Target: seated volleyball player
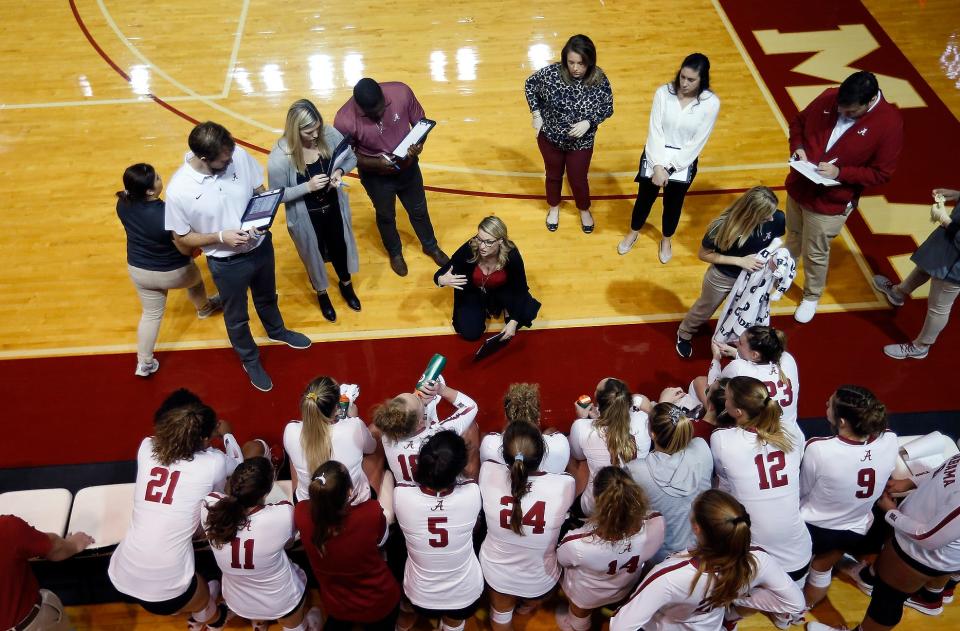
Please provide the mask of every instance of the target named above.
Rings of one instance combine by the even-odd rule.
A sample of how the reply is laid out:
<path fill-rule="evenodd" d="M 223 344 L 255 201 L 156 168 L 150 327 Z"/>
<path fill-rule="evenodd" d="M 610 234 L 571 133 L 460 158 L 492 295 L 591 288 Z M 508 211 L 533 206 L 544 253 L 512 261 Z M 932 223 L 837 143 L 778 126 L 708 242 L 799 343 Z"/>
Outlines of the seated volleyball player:
<path fill-rule="evenodd" d="M 226 423 L 217 421 L 215 412 L 189 391 L 179 390 L 171 395 L 155 416 L 154 436 L 145 438 L 139 447 L 133 512 L 129 528 L 111 558 L 108 573 L 115 588 L 137 602 L 146 610 L 157 615 L 192 614 L 188 623 L 191 629 L 219 629 L 226 623 L 228 611 L 225 605 L 218 606 L 220 582 L 206 580 L 196 573 L 192 539 L 200 524 L 201 503 L 210 492 L 223 490 L 225 481 L 239 462 L 209 445 L 213 437 L 229 433 Z M 248 457 L 265 454 L 261 442 L 251 442 L 244 445 L 243 454 Z"/>
<path fill-rule="evenodd" d="M 424 382 L 414 393 L 403 393 L 386 401 L 375 410 L 372 431 L 381 438 L 387 463 L 396 481 L 409 483 L 413 481 L 421 446 L 436 433 L 445 430 L 451 430 L 465 439 L 468 457 L 465 474 L 469 478 L 475 479 L 479 471 L 479 431 L 474 421 L 478 412 L 477 404 L 467 395 L 448 386 L 441 377 L 434 381 Z M 442 420 L 435 420 L 437 399 L 447 400 L 454 408 L 454 413 Z"/>
<path fill-rule="evenodd" d="M 942 588 L 952 575 L 960 572 L 960 486 L 956 483 L 960 460 L 959 454 L 952 457 L 932 474 L 923 479 L 898 507 L 889 493 L 903 493 L 915 487 L 912 480 L 891 481 L 876 505 L 883 511 L 886 522 L 893 527 L 894 535 L 883 548 L 874 564 L 875 574 L 870 602 L 863 620 L 855 629 L 865 631 L 894 628 L 901 620 L 904 604 L 909 600 L 915 602 L 912 607 L 930 615 L 942 611 Z M 815 621 L 807 624 L 808 631 L 827 631 L 833 628 Z M 940 606 L 933 606 L 939 600 Z"/>
<path fill-rule="evenodd" d="M 831 582 L 833 567 L 846 552 L 857 556 L 870 552 L 865 546 L 865 536 L 873 521 L 872 509 L 896 466 L 899 448 L 896 434 L 887 430 L 886 407 L 868 390 L 859 386 L 843 385 L 833 393 L 827 402 L 826 415 L 835 436 L 808 440 L 801 467 L 800 513 L 812 537 L 814 554 L 805 590 L 808 605 L 812 607 L 825 597 Z"/>
<path fill-rule="evenodd" d="M 651 569 L 627 603 L 621 607 L 610 621 L 610 631 L 634 631 L 641 628 L 647 631 L 714 631 L 720 629 L 724 621 L 726 608 L 734 606 L 792 616 L 800 614 L 804 607 L 803 593 L 772 557 L 761 548 L 751 547 L 751 518 L 743 505 L 730 495 L 718 490 L 707 490 L 694 501 L 691 519 L 697 543 L 691 550 L 671 556 Z"/>
<path fill-rule="evenodd" d="M 466 619 L 474 615 L 483 591 L 483 575 L 473 547 L 473 533 L 481 508 L 481 495 L 475 480 L 459 481 L 467 462 L 467 449 L 464 440 L 453 431 L 438 431 L 423 443 L 413 477 L 415 483 L 397 483 L 394 494 L 396 517 L 405 538 L 408 554 L 403 577 L 404 596 L 397 625 L 398 631 L 408 631 L 415 623 L 417 613 L 441 620 L 440 631 L 463 631 Z"/>
<path fill-rule="evenodd" d="M 594 481 L 595 511 L 583 527 L 569 532 L 561 541 L 557 553 L 558 561 L 563 568 L 562 588 L 569 602 L 568 611 L 558 610 L 556 616 L 557 625 L 563 631 L 586 631 L 591 628 L 592 610 L 619 602 L 629 594 L 641 577 L 645 563 L 657 553 L 664 541 L 665 520 L 661 515 L 650 510 L 644 492 L 622 468 L 606 467 L 599 471 Z"/>
<path fill-rule="evenodd" d="M 481 466 L 479 482 L 487 528 L 487 533 L 480 550 L 480 562 L 488 589 L 491 623 L 494 631 L 511 631 L 513 615 L 517 600 L 525 600 L 526 606 L 520 613 L 531 613 L 539 602 L 552 592 L 560 576 L 560 568 L 557 562 L 556 549 L 560 531 L 575 497 L 575 480 L 566 473 L 547 473 L 539 470 L 545 453 L 545 444 L 539 429 L 531 423 L 516 421 L 509 425 L 503 434 L 503 458 L 509 465 L 487 460 Z"/>
<path fill-rule="evenodd" d="M 781 409 L 778 403 L 770 397 L 767 387 L 754 377 L 738 376 L 729 380 L 726 389 L 726 412 L 737 422 L 735 427 L 717 429 L 711 436 L 710 441 L 719 488 L 729 492 L 748 509 L 751 520 L 753 541 L 776 559 L 801 588 L 808 570 L 812 552 L 811 538 L 799 511 L 801 446 L 780 423 Z"/>
<path fill-rule="evenodd" d="M 238 466 L 231 476 L 228 493 L 210 493 L 201 506 L 201 519 L 215 559 L 222 573 L 222 592 L 225 603 L 234 613 L 253 622 L 255 629 L 266 629 L 267 621 L 276 620 L 285 631 L 319 631 L 319 627 L 306 622 L 306 575 L 300 567 L 292 563 L 285 550 L 296 534 L 293 517 L 294 506 L 286 500 L 272 505 L 264 502 L 274 483 L 274 469 L 267 458 L 257 457 L 246 460 Z"/>
<path fill-rule="evenodd" d="M 515 383 L 510 385 L 504 399 L 504 411 L 507 422 L 506 426 L 515 421 L 527 422 L 539 428 L 541 424 L 541 410 L 538 384 Z M 542 433 L 546 451 L 540 466 L 541 470 L 551 473 L 562 473 L 566 471 L 570 457 L 569 443 L 566 436 L 554 428 L 548 428 Z M 499 432 L 491 432 L 484 437 L 480 444 L 480 462 L 492 460 L 503 464 L 503 434 Z"/>
<path fill-rule="evenodd" d="M 375 453 L 377 446 L 367 427 L 358 417 L 354 401 L 360 388 L 348 384 L 340 385 L 331 377 L 321 376 L 311 380 L 300 399 L 301 420 L 288 423 L 284 431 L 283 444 L 288 455 L 295 497 L 299 500 L 307 499 L 311 475 L 321 464 L 332 459 L 343 463 L 350 472 L 356 492 L 355 503 L 361 503 L 370 498 L 370 484 L 363 469 L 364 456 Z M 342 391 L 349 400 L 349 406 L 342 418 L 338 407 Z"/>

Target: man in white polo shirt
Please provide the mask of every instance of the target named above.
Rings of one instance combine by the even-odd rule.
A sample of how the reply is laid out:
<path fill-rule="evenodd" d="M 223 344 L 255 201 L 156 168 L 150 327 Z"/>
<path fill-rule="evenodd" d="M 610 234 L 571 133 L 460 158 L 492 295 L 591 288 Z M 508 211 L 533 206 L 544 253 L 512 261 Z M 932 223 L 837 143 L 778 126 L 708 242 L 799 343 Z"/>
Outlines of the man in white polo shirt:
<path fill-rule="evenodd" d="M 256 311 L 271 340 L 280 341 L 293 348 L 306 349 L 312 344 L 308 337 L 285 327 L 278 305 L 275 278 L 275 263 L 271 232 L 239 231 L 242 216 L 251 197 L 263 189 L 263 169 L 242 147 L 236 145 L 228 130 L 216 123 L 205 122 L 197 125 L 190 133 L 185 161 L 171 179 L 167 189 L 165 217 L 166 229 L 173 231 L 176 241 L 190 248 L 201 247 L 223 302 L 223 315 L 229 338 L 247 373 L 253 386 L 262 391 L 272 390 L 272 381 L 259 361 L 259 351 L 248 325 L 247 290 L 251 292 Z"/>

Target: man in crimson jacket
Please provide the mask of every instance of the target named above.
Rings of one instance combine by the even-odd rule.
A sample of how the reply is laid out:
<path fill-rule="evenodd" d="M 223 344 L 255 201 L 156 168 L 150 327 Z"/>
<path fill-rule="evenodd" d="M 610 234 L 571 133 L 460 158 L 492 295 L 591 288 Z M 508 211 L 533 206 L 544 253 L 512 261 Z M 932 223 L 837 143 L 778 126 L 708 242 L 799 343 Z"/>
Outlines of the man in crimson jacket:
<path fill-rule="evenodd" d="M 860 71 L 851 75 L 837 88 L 827 89 L 794 118 L 790 126 L 789 142 L 792 158 L 817 164 L 817 172 L 824 177 L 838 180 L 840 185 L 828 186 L 816 184 L 792 168 L 786 178 L 787 200 L 786 218 L 787 247 L 796 260 L 801 254 L 805 276 L 802 301 L 795 312 L 795 319 L 803 323 L 812 319 L 826 283 L 831 241 L 839 234 L 848 216 L 857 205 L 864 188 L 887 183 L 896 168 L 903 142 L 902 118 L 898 109 L 884 99 L 875 76 L 871 72 Z"/>

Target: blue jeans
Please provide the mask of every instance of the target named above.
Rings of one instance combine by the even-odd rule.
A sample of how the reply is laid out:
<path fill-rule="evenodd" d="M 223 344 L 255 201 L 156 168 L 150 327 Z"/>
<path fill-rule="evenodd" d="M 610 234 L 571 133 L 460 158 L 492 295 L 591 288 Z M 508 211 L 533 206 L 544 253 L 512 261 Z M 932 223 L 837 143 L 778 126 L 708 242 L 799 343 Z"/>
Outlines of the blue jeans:
<path fill-rule="evenodd" d="M 245 364 L 256 363 L 259 359 L 259 351 L 250 331 L 247 301 L 247 289 L 251 292 L 255 308 L 260 320 L 270 337 L 277 337 L 286 330 L 278 305 L 275 277 L 275 261 L 272 240 L 272 234 L 268 233 L 260 246 L 245 255 L 225 261 L 214 257 L 207 258 L 209 268 L 223 303 L 223 316 L 229 339 L 240 360 Z"/>

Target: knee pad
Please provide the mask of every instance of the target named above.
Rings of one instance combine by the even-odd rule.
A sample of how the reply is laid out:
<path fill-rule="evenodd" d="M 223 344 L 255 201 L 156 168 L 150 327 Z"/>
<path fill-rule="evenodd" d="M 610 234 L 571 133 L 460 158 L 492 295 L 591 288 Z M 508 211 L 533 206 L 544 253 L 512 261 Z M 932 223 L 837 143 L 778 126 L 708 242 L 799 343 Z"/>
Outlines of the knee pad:
<path fill-rule="evenodd" d="M 505 625 L 510 624 L 512 620 L 514 612 L 513 608 L 504 612 L 498 611 L 491 606 L 490 611 L 490 620 L 495 623 Z"/>
<path fill-rule="evenodd" d="M 884 582 L 881 577 L 877 576 L 869 605 L 867 609 L 867 615 L 873 620 L 879 624 L 892 627 L 897 625 L 902 618 L 904 602 L 910 595 L 895 589 Z"/>
<path fill-rule="evenodd" d="M 816 588 L 827 588 L 830 586 L 832 579 L 832 570 L 818 571 L 811 567 L 807 576 L 807 583 Z"/>
<path fill-rule="evenodd" d="M 455 626 L 450 626 L 445 622 L 441 620 L 440 631 L 464 631 L 465 627 L 465 620 L 460 621 L 459 625 Z"/>

